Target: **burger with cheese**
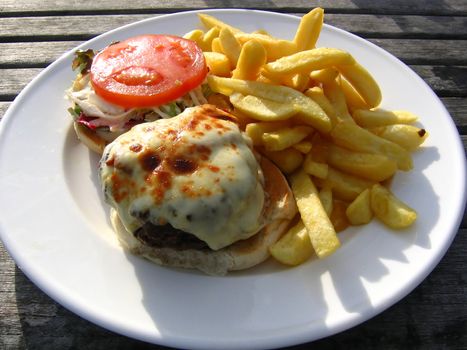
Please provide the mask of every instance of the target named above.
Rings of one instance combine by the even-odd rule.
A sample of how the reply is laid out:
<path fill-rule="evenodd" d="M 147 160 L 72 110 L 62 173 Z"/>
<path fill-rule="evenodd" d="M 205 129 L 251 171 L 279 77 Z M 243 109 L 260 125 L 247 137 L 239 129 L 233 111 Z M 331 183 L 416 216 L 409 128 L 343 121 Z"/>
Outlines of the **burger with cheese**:
<path fill-rule="evenodd" d="M 267 259 L 269 255 L 268 249 L 285 232 L 296 213 L 296 205 L 286 180 L 276 167 L 253 150 L 250 139 L 238 128 L 235 117 L 209 104 L 185 109 L 181 114 L 172 118 L 136 125 L 106 146 L 100 163 L 99 174 L 103 192 L 106 200 L 111 206 L 111 221 L 123 245 L 133 253 L 144 257 L 160 265 L 197 269 L 209 274 L 222 275 L 229 271 L 249 268 Z"/>

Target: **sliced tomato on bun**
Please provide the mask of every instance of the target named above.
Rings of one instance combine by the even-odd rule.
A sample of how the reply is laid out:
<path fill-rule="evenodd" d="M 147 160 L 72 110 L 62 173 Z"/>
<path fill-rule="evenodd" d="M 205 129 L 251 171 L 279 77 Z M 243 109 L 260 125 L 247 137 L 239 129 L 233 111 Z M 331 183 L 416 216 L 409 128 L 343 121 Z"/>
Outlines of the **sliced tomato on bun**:
<path fill-rule="evenodd" d="M 109 46 L 96 56 L 91 67 L 91 82 L 97 94 L 104 99 L 115 104 L 128 108 L 161 105 L 176 99 L 182 96 L 195 87 L 201 84 L 207 75 L 207 68 L 202 50 L 193 41 L 170 35 L 140 35 Z"/>
<path fill-rule="evenodd" d="M 66 93 L 68 98 L 74 103 L 70 110 L 75 122 L 75 130 L 80 140 L 87 146 L 98 153 L 102 153 L 103 147 L 122 133 L 127 131 L 133 126 L 140 123 L 174 116 L 180 113 L 186 108 L 206 103 L 204 90 L 201 86 L 205 80 L 208 70 L 202 51 L 194 41 L 171 35 L 148 34 L 136 36 L 110 45 L 99 52 L 95 53 L 90 50 L 78 52 L 72 67 L 79 68 L 79 73 L 72 87 Z"/>

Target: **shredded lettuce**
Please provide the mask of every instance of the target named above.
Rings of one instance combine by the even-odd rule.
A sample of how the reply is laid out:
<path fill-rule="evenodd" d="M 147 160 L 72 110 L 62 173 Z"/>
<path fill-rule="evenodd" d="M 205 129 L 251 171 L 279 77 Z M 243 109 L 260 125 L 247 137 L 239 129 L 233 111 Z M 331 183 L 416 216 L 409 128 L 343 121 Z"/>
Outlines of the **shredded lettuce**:
<path fill-rule="evenodd" d="M 74 120 L 78 119 L 82 113 L 82 110 L 80 106 L 76 104 L 73 105 L 75 106 L 68 108 L 68 112 L 70 113 Z"/>
<path fill-rule="evenodd" d="M 72 63 L 72 68 L 75 72 L 76 70 L 83 75 L 89 72 L 89 70 L 90 70 L 95 53 L 92 49 L 88 49 L 86 50 L 77 50 L 75 53 L 75 57 Z"/>

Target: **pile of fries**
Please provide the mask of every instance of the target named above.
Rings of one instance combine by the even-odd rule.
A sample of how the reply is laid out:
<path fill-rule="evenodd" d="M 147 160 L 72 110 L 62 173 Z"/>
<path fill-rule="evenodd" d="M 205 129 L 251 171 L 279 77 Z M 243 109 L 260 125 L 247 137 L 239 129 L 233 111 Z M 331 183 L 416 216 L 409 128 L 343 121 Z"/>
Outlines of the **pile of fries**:
<path fill-rule="evenodd" d="M 275 163 L 287 176 L 296 200 L 300 216 L 291 228 L 269 251 L 277 260 L 287 265 L 299 265 L 315 254 L 320 258 L 328 256 L 341 245 L 336 233 L 351 225 L 365 225 L 375 217 L 392 229 L 402 229 L 411 225 L 417 218 L 416 212 L 396 197 L 388 188 L 390 180 L 398 170 L 409 171 L 413 167 L 411 155 L 429 135 L 425 130 L 416 126 L 417 116 L 407 111 L 389 111 L 378 108 L 382 98 L 381 90 L 369 72 L 348 53 L 339 49 L 315 47 L 323 24 L 324 10 L 316 7 L 301 19 L 293 40 L 278 39 L 263 31 L 246 33 L 207 14 L 198 14 L 206 30 L 195 29 L 184 37 L 196 41 L 203 50 L 210 72 L 208 82 L 213 94 L 208 97 L 209 102 L 229 111 L 238 117 L 242 128 L 252 139 L 256 149 Z"/>

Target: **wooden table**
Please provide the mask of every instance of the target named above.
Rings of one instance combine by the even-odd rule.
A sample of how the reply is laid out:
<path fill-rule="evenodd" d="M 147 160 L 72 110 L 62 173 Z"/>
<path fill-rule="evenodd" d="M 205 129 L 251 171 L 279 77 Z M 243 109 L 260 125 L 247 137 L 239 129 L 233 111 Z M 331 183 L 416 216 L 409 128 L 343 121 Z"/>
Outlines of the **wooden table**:
<path fill-rule="evenodd" d="M 359 35 L 392 53 L 406 63 L 426 81 L 445 104 L 456 124 L 465 146 L 467 139 L 467 6 L 466 0 L 422 1 L 366 1 L 324 0 L 315 3 L 301 0 L 243 1 L 212 0 L 208 1 L 192 0 L 188 6 L 186 0 L 160 1 L 131 0 L 76 1 L 60 0 L 0 0 L 0 118 L 23 87 L 58 56 L 82 42 L 108 30 L 142 19 L 183 10 L 212 8 L 247 7 L 301 15 L 318 5 L 326 9 L 326 23 Z M 336 348 L 353 349 L 381 348 L 388 349 L 418 348 L 423 349 L 467 349 L 467 221 L 465 216 L 455 240 L 444 258 L 427 279 L 408 296 L 376 317 L 352 329 L 313 343 L 314 348 L 332 349 Z M 132 347 L 156 349 L 160 347 L 150 345 L 112 333 L 76 316 L 49 298 L 28 280 L 0 244 L 0 349 L 28 348 L 35 349 L 124 349 Z M 309 348 L 304 345 L 293 348 Z"/>

